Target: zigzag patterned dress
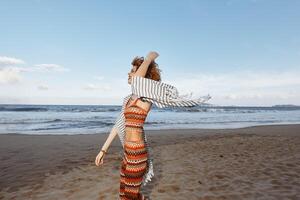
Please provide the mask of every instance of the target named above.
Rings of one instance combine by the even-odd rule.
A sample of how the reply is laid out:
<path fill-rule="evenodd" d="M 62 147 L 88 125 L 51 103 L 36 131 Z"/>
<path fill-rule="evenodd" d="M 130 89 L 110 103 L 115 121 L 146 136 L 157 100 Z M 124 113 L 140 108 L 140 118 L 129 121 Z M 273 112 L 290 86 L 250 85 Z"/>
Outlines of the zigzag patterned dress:
<path fill-rule="evenodd" d="M 125 109 L 130 97 L 134 95 L 146 102 L 152 103 L 159 108 L 174 107 L 190 107 L 203 104 L 212 97 L 209 95 L 201 97 L 193 98 L 187 95 L 180 95 L 176 87 L 172 85 L 157 81 L 147 78 L 139 76 L 133 76 L 132 79 L 131 88 L 132 94 L 130 94 L 124 98 L 121 111 L 116 119 L 114 127 L 116 130 L 123 147 L 124 149 L 124 142 L 126 133 L 125 130 L 125 118 L 124 113 Z M 146 143 L 146 147 L 148 151 L 148 163 L 146 175 L 144 176 L 143 185 L 144 186 L 152 180 L 154 176 L 154 171 L 152 149 L 149 144 L 147 140 L 146 134 L 144 134 L 144 142 Z M 130 118 L 127 117 L 131 122 Z M 141 113 L 143 111 L 140 109 Z"/>
<path fill-rule="evenodd" d="M 136 141 L 125 141 L 124 146 L 124 150 L 123 159 L 121 164 L 120 177 L 120 191 L 119 195 L 121 200 L 128 200 L 134 199 L 138 200 L 142 199 L 142 195 L 140 192 L 141 187 L 143 178 L 147 170 L 148 165 L 147 163 L 148 157 L 148 153 L 143 138 L 144 131 L 143 126 L 146 118 L 148 114 L 148 112 L 142 108 L 136 105 L 138 98 L 137 98 L 130 104 L 130 99 L 127 104 L 124 111 L 125 121 L 125 126 L 126 134 L 138 134 L 141 139 Z"/>

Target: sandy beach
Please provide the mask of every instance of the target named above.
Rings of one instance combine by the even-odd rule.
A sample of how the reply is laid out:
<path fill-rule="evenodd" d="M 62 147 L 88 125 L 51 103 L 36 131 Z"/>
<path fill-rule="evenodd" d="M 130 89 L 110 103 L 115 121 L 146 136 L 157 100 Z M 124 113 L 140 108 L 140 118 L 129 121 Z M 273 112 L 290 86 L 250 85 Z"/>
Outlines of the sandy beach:
<path fill-rule="evenodd" d="M 255 199 L 271 200 L 276 199 L 300 199 L 300 125 L 274 125 L 270 126 L 260 126 L 237 129 L 202 129 L 146 131 L 149 142 L 153 149 L 154 157 L 154 178 L 142 191 L 153 200 L 186 199 L 192 200 Z M 80 199 L 96 200 L 105 199 L 109 200 L 118 199 L 119 181 L 119 173 L 122 151 L 121 144 L 118 138 L 114 140 L 104 160 L 104 165 L 97 167 L 94 163 L 95 158 L 108 134 L 68 135 L 34 135 L 2 134 L 0 138 L 0 199 Z"/>

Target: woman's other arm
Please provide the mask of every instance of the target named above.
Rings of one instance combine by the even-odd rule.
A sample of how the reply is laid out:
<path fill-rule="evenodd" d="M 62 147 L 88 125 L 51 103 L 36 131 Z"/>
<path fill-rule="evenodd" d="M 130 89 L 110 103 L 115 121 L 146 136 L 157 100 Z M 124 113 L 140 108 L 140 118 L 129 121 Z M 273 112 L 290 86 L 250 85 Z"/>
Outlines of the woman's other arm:
<path fill-rule="evenodd" d="M 114 125 L 114 127 L 111 130 L 111 131 L 106 141 L 103 145 L 101 149 L 101 150 L 105 150 L 107 153 L 107 151 L 113 140 L 117 134 L 117 130 Z M 100 151 L 97 156 L 95 160 L 95 163 L 98 167 L 101 164 L 103 164 L 103 160 L 104 154 L 102 151 Z"/>
<path fill-rule="evenodd" d="M 101 149 L 105 150 L 106 152 L 107 150 L 115 137 L 117 135 L 117 131 L 115 127 L 115 125 L 111 130 L 111 131 L 105 143 L 104 143 L 102 148 Z"/>
<path fill-rule="evenodd" d="M 145 76 L 147 72 L 148 68 L 152 61 L 153 61 L 160 55 L 156 52 L 152 51 L 153 52 L 149 52 L 148 54 L 141 65 L 138 69 L 134 74 L 133 76 L 138 76 L 145 77 Z"/>

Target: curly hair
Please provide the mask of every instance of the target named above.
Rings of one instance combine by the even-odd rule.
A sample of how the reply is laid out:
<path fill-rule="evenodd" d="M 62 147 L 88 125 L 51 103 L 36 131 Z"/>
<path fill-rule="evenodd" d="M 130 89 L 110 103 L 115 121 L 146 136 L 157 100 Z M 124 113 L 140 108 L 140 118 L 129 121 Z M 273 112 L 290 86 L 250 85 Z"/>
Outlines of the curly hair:
<path fill-rule="evenodd" d="M 145 76 L 145 78 L 147 78 L 158 81 L 161 81 L 161 75 L 160 73 L 162 70 L 158 68 L 158 64 L 154 61 L 152 61 L 149 66 Z M 140 57 L 136 56 L 131 63 L 133 66 L 137 66 L 137 70 L 140 67 L 144 60 L 144 57 Z"/>

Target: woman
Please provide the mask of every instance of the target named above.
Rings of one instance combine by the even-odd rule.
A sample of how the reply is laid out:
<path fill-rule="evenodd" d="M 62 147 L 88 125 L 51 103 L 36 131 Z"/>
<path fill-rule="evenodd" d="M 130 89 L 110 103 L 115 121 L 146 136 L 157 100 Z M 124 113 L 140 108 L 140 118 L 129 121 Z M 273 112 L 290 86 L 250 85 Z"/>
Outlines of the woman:
<path fill-rule="evenodd" d="M 126 104 L 125 109 L 123 113 L 125 117 L 125 133 L 124 154 L 121 166 L 120 175 L 120 199 L 146 199 L 143 194 L 140 193 L 140 188 L 142 184 L 144 176 L 148 168 L 148 153 L 144 139 L 144 132 L 143 125 L 153 103 L 145 101 L 134 94 L 133 94 Z M 131 84 L 132 78 L 134 76 L 149 78 L 156 81 L 160 81 L 160 69 L 158 69 L 157 65 L 154 61 L 159 55 L 155 52 L 150 52 L 144 60 L 143 57 L 136 57 L 132 62 L 132 68 L 128 75 L 128 83 Z M 97 156 L 95 162 L 97 166 L 103 163 L 103 158 L 109 146 L 116 135 L 117 131 L 113 128 L 107 140 L 103 146 L 102 149 Z"/>
<path fill-rule="evenodd" d="M 146 199 L 143 194 L 140 193 L 140 188 L 142 184 L 145 186 L 151 179 L 154 175 L 153 168 L 153 162 L 151 150 L 148 144 L 146 135 L 144 132 L 143 125 L 153 103 L 159 108 L 172 107 L 190 107 L 199 105 L 211 98 L 208 94 L 208 96 L 192 99 L 184 95 L 179 95 L 178 90 L 174 86 L 161 82 L 160 70 L 154 61 L 159 55 L 155 52 L 150 52 L 145 59 L 137 57 L 132 61 L 132 68 L 128 75 L 128 82 L 131 86 L 132 92 L 133 93 L 124 98 L 122 109 L 111 132 L 101 150 L 97 156 L 95 162 L 97 166 L 103 164 L 103 158 L 109 146 L 116 135 L 118 134 L 124 150 L 123 159 L 121 164 L 120 177 L 120 199 Z"/>

